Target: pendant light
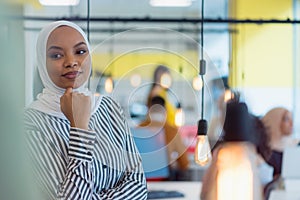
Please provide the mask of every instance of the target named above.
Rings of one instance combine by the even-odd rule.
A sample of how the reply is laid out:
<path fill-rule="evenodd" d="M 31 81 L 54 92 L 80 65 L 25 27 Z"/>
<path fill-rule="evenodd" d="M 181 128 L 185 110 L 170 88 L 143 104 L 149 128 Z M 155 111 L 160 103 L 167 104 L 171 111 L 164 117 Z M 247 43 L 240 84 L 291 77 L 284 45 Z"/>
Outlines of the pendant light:
<path fill-rule="evenodd" d="M 160 84 L 163 88 L 168 89 L 171 87 L 172 83 L 172 79 L 170 74 L 168 73 L 163 73 L 160 78 Z"/>
<path fill-rule="evenodd" d="M 193 80 L 192 84 L 193 88 L 197 91 L 200 91 L 202 88 L 203 84 L 200 76 L 197 76 L 193 78 Z"/>
<path fill-rule="evenodd" d="M 206 62 L 204 59 L 204 52 L 203 54 L 204 48 L 203 50 L 204 44 L 203 30 L 204 16 L 204 0 L 202 0 L 201 17 L 202 17 L 201 22 L 201 47 L 202 47 L 200 64 L 199 75 L 200 75 L 202 80 L 202 84 L 201 99 L 202 99 L 201 106 L 201 118 L 198 123 L 197 138 L 197 142 L 196 142 L 194 158 L 196 163 L 202 166 L 204 166 L 210 163 L 211 159 L 211 150 L 207 135 L 207 131 L 208 127 L 207 121 L 204 118 L 204 85 L 204 76 L 206 72 Z"/>
<path fill-rule="evenodd" d="M 108 74 L 105 80 L 104 88 L 106 92 L 110 94 L 110 92 L 111 94 L 114 88 L 114 84 L 113 79 L 111 74 Z"/>
<path fill-rule="evenodd" d="M 141 84 L 142 80 L 142 78 L 140 74 L 136 73 L 135 73 L 133 74 L 132 74 L 130 78 L 130 82 L 131 86 L 135 87 L 135 88 L 139 86 Z"/>
<path fill-rule="evenodd" d="M 185 120 L 184 117 L 184 113 L 180 103 L 178 101 L 177 107 L 176 105 L 175 120 L 175 125 L 178 127 L 183 126 Z"/>

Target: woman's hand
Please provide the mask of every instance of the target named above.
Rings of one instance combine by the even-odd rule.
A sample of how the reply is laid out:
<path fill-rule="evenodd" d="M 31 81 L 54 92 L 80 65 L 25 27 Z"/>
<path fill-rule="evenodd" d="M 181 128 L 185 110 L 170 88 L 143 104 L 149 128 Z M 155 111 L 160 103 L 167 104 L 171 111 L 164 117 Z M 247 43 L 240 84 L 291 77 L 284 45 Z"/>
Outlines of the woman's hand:
<path fill-rule="evenodd" d="M 90 118 L 91 112 L 91 99 L 90 97 L 80 93 L 74 92 L 72 92 L 72 88 L 67 88 L 64 94 L 60 99 L 61 110 L 70 122 L 71 127 L 75 127 L 87 130 Z"/>

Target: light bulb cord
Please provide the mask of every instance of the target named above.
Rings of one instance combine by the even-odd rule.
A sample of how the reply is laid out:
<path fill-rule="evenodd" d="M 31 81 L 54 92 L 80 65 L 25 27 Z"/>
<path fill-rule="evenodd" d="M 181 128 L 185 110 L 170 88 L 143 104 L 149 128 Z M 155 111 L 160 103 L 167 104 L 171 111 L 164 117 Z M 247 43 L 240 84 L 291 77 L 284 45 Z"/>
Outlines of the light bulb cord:
<path fill-rule="evenodd" d="M 201 119 L 204 119 L 204 77 L 205 76 L 201 75 L 201 79 L 203 84 L 202 88 L 201 97 L 202 101 L 201 102 Z"/>
<path fill-rule="evenodd" d="M 90 0 L 87 0 L 87 37 L 89 44 L 90 42 Z M 91 72 L 90 75 L 88 79 L 88 88 L 90 88 L 90 79 L 92 75 L 92 71 L 93 72 L 91 68 Z"/>
<path fill-rule="evenodd" d="M 201 76 L 202 83 L 202 87 L 201 100 L 202 98 L 201 107 L 201 119 L 204 119 L 204 86 L 204 75 L 206 70 L 205 68 L 204 53 L 204 29 L 203 31 L 204 23 L 204 0 L 202 0 L 201 11 L 201 49 L 202 47 L 201 52 L 200 68 L 199 73 Z"/>
<path fill-rule="evenodd" d="M 206 72 L 206 62 L 204 59 L 204 47 L 203 49 L 204 43 L 203 31 L 204 21 L 204 0 L 202 0 L 201 21 L 201 48 L 202 46 L 201 52 L 201 56 L 199 70 L 199 74 L 201 77 L 202 82 L 201 101 L 201 118 L 198 123 L 198 127 L 197 134 L 200 135 L 207 135 L 207 122 L 204 118 L 204 91 L 205 87 L 204 82 L 204 76 Z"/>
<path fill-rule="evenodd" d="M 90 0 L 87 0 L 87 38 L 90 43 Z"/>
<path fill-rule="evenodd" d="M 201 45 L 202 49 L 201 54 L 201 59 L 204 59 L 204 55 L 203 57 L 204 54 L 203 52 L 204 42 L 204 29 L 203 31 L 204 23 L 204 0 L 202 0 L 201 11 Z"/>

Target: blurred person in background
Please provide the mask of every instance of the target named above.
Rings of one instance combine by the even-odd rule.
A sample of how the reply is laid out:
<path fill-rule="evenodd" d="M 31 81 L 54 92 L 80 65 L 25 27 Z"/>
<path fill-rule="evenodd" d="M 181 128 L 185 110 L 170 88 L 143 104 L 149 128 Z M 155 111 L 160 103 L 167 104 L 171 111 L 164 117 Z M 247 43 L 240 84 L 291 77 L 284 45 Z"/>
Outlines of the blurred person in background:
<path fill-rule="evenodd" d="M 257 155 L 257 163 L 259 174 L 260 180 L 264 188 L 264 186 L 265 186 L 273 180 L 273 174 L 274 170 L 273 166 L 269 165 L 267 162 L 271 155 L 271 149 L 269 136 L 267 132 L 267 130 L 262 121 L 259 117 L 252 115 L 251 116 L 253 123 L 254 128 L 253 131 L 254 136 L 256 139 L 255 143 Z"/>
<path fill-rule="evenodd" d="M 219 139 L 218 143 L 214 148 L 212 153 L 213 157 L 211 164 L 205 172 L 202 182 L 201 200 L 218 200 L 221 194 L 223 199 L 263 199 L 264 194 L 263 193 L 264 185 L 272 180 L 272 167 L 268 166 L 262 157 L 268 156 L 268 149 L 264 147 L 267 140 L 260 138 L 264 138 L 265 130 L 259 118 L 250 115 L 246 104 L 234 101 L 228 101 L 226 109 L 226 113 L 223 131 L 223 137 Z"/>
<path fill-rule="evenodd" d="M 153 80 L 152 85 L 147 98 L 147 105 L 149 109 L 151 106 L 151 101 L 153 97 L 158 96 L 159 96 L 164 99 L 165 103 L 165 106 L 167 114 L 167 120 L 168 124 L 176 126 L 175 122 L 176 106 L 172 104 L 168 97 L 168 91 L 172 84 L 172 79 L 170 71 L 168 67 L 161 65 L 159 65 L 155 70 L 153 76 Z"/>
<path fill-rule="evenodd" d="M 274 176 L 281 175 L 282 166 L 282 162 L 283 152 L 285 148 L 295 146 L 299 144 L 299 139 L 294 138 L 292 135 L 293 131 L 293 122 L 292 113 L 288 109 L 281 107 L 275 107 L 266 113 L 262 119 L 264 124 L 268 130 L 270 141 L 270 145 L 272 150 L 270 158 L 267 161 L 270 165 L 274 167 Z"/>
<path fill-rule="evenodd" d="M 211 120 L 209 125 L 208 134 L 207 133 L 210 143 L 210 145 L 213 147 L 220 138 L 222 135 L 224 123 L 226 111 L 226 106 L 228 102 L 239 102 L 240 95 L 239 93 L 228 88 L 218 97 L 217 103 L 218 109 L 215 116 L 213 116 Z"/>
<path fill-rule="evenodd" d="M 184 171 L 188 169 L 189 165 L 189 161 L 188 157 L 187 148 L 184 144 L 180 135 L 178 127 L 174 126 L 175 125 L 169 123 L 167 119 L 167 113 L 165 105 L 165 101 L 162 97 L 158 96 L 154 96 L 150 101 L 146 120 L 142 122 L 139 126 L 142 127 L 146 127 L 150 129 L 158 131 L 163 130 L 165 134 L 166 146 L 168 151 L 169 167 L 171 173 L 170 180 L 176 180 L 180 179 L 180 177 L 184 176 Z"/>

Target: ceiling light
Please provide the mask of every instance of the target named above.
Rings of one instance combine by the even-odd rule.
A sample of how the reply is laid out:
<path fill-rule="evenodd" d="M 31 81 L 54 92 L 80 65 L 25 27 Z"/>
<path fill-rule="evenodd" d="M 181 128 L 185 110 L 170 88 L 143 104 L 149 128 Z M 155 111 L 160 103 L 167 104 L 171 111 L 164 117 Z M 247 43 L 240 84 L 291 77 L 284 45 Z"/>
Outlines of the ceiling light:
<path fill-rule="evenodd" d="M 80 0 L 39 0 L 39 1 L 42 5 L 49 6 L 73 6 L 78 5 Z"/>
<path fill-rule="evenodd" d="M 161 76 L 160 80 L 160 84 L 163 88 L 167 89 L 171 87 L 172 83 L 172 79 L 169 73 L 163 73 Z"/>
<path fill-rule="evenodd" d="M 194 77 L 193 80 L 192 85 L 195 90 L 200 91 L 202 89 L 203 85 L 203 83 L 200 76 L 196 76 L 198 77 Z"/>
<path fill-rule="evenodd" d="M 192 1 L 193 0 L 150 0 L 150 4 L 151 6 L 162 7 L 187 7 L 191 5 Z"/>
<path fill-rule="evenodd" d="M 142 79 L 140 75 L 138 74 L 133 74 L 130 78 L 130 82 L 133 87 L 138 87 L 141 83 Z"/>

